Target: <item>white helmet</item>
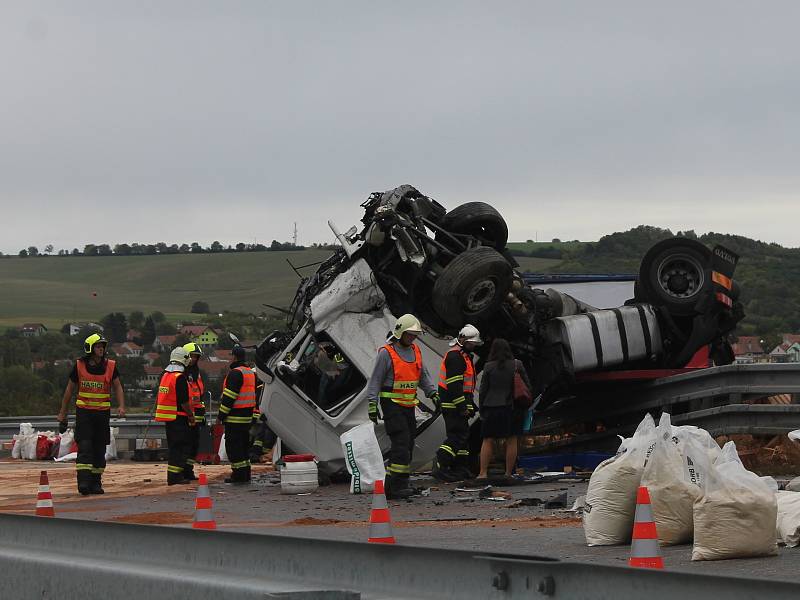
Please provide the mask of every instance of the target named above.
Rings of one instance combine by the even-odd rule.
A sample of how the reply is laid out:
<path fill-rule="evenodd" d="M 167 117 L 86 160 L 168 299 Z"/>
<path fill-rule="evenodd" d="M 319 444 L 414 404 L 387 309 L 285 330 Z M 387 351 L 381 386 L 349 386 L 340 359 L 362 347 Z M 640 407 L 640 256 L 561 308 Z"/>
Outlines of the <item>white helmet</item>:
<path fill-rule="evenodd" d="M 398 318 L 394 327 L 390 335 L 392 337 L 399 340 L 405 332 L 420 334 L 423 332 L 420 322 L 413 314 L 405 314 Z"/>
<path fill-rule="evenodd" d="M 466 324 L 459 332 L 458 337 L 453 340 L 449 345 L 452 346 L 466 342 L 472 342 L 477 345 L 482 345 L 483 341 L 480 337 L 480 332 L 476 327 L 470 324 Z"/>
<path fill-rule="evenodd" d="M 184 366 L 188 366 L 191 362 L 191 358 L 189 354 L 184 347 L 178 347 L 171 351 L 170 358 L 170 362 Z"/>

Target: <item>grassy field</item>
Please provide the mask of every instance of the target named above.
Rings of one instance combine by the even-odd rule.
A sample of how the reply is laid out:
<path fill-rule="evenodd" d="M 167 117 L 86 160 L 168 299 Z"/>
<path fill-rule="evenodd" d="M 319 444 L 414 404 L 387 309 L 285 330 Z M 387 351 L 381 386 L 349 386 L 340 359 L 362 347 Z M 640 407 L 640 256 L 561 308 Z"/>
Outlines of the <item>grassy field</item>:
<path fill-rule="evenodd" d="M 527 252 L 538 249 L 550 247 L 567 251 L 574 250 L 583 246 L 586 242 L 575 241 L 565 242 L 541 242 L 509 242 L 507 245 L 510 250 L 521 250 Z"/>
<path fill-rule="evenodd" d="M 66 322 L 98 320 L 110 312 L 128 313 L 138 309 L 147 314 L 157 310 L 165 313 L 170 320 L 189 320 L 191 306 L 196 300 L 208 302 L 213 312 L 228 310 L 260 313 L 264 302 L 286 307 L 294 295 L 299 278 L 285 261 L 290 260 L 297 266 L 316 262 L 329 257 L 330 251 L 307 251 L 112 257 L 61 257 L 7 258 L 0 261 L 0 328 L 28 322 L 40 322 L 54 330 Z M 557 264 L 559 260 L 518 257 L 522 270 L 541 272 Z M 304 273 L 314 272 L 309 267 Z"/>
<path fill-rule="evenodd" d="M 540 258 L 534 257 L 514 256 L 520 266 L 520 270 L 535 273 L 540 273 L 548 271 L 562 262 L 561 260 L 557 259 Z"/>
<path fill-rule="evenodd" d="M 285 307 L 293 298 L 298 278 L 285 259 L 291 260 L 297 266 L 328 258 L 330 251 L 307 251 L 113 257 L 58 257 L 12 258 L 0 260 L 0 326 L 9 326 L 29 322 L 42 322 L 49 328 L 59 328 L 64 322 L 95 320 L 110 312 L 128 313 L 138 309 L 146 314 L 158 310 L 175 320 L 186 317 L 195 301 L 207 301 L 213 311 L 233 310 L 259 313 L 264 309 L 262 302 Z"/>

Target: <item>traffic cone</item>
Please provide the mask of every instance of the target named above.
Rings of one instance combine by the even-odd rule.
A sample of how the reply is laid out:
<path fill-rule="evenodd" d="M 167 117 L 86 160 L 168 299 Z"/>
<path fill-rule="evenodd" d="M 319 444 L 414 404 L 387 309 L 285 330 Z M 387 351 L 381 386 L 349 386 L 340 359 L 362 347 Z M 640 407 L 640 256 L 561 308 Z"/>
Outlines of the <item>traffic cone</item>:
<path fill-rule="evenodd" d="M 387 501 L 384 490 L 384 480 L 376 480 L 374 484 L 373 500 L 370 518 L 370 525 L 368 542 L 373 543 L 378 543 L 395 544 L 395 539 L 393 534 Z"/>
<path fill-rule="evenodd" d="M 637 493 L 637 502 L 634 521 L 629 566 L 642 568 L 663 569 L 664 565 L 659 546 L 656 525 L 653 518 L 649 492 L 646 486 L 640 486 Z"/>
<path fill-rule="evenodd" d="M 206 474 L 200 473 L 195 507 L 196 509 L 194 520 L 192 527 L 196 529 L 216 529 L 216 523 L 213 517 L 212 509 L 213 503 L 210 493 Z"/>
<path fill-rule="evenodd" d="M 42 470 L 40 474 L 40 479 L 37 497 L 36 510 L 35 512 L 36 516 L 50 517 L 54 517 L 55 515 L 51 492 L 50 492 L 48 476 L 46 471 Z"/>

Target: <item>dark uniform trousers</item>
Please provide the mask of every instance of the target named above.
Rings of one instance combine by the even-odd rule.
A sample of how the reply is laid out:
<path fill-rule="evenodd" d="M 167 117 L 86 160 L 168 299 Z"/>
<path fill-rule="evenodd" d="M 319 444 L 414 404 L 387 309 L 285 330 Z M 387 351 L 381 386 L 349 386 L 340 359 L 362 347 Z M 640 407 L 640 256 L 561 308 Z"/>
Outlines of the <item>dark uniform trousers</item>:
<path fill-rule="evenodd" d="M 168 470 L 167 479 L 168 483 L 172 483 L 180 481 L 184 479 L 184 472 L 189 454 L 191 442 L 191 437 L 190 428 L 187 417 L 178 415 L 173 421 L 166 421 L 165 424 L 168 448 Z"/>
<path fill-rule="evenodd" d="M 408 484 L 416 429 L 415 411 L 414 407 L 407 407 L 401 406 L 387 398 L 380 398 L 380 405 L 383 416 L 385 430 L 391 441 L 391 448 L 389 454 L 386 483 L 387 493 L 408 488 Z"/>
<path fill-rule="evenodd" d="M 232 470 L 231 479 L 235 481 L 250 481 L 251 477 L 251 473 L 249 457 L 250 435 L 250 423 L 231 423 L 225 422 L 225 447 Z"/>
<path fill-rule="evenodd" d="M 106 447 L 110 442 L 110 410 L 93 410 L 77 407 L 76 412 L 75 440 L 78 446 L 78 453 L 76 462 L 78 488 L 87 488 L 95 484 L 100 484 L 101 478 L 106 465 L 105 455 Z"/>
<path fill-rule="evenodd" d="M 201 427 L 205 427 L 205 412 L 203 408 L 199 408 L 194 410 L 195 422 L 195 426 L 189 427 L 188 438 L 187 458 L 185 468 L 185 474 L 187 478 L 194 478 L 194 467 L 199 448 L 199 443 Z"/>
<path fill-rule="evenodd" d="M 466 467 L 468 452 L 469 424 L 466 414 L 461 414 L 460 409 L 453 409 L 443 408 L 442 413 L 446 430 L 446 439 L 437 451 L 437 460 L 440 467 L 444 469 L 450 469 L 454 467 Z"/>
<path fill-rule="evenodd" d="M 273 448 L 277 440 L 277 435 L 269 428 L 268 424 L 260 419 L 256 424 L 251 427 L 252 441 L 249 452 L 251 462 L 258 462 L 264 452 L 268 451 Z"/>

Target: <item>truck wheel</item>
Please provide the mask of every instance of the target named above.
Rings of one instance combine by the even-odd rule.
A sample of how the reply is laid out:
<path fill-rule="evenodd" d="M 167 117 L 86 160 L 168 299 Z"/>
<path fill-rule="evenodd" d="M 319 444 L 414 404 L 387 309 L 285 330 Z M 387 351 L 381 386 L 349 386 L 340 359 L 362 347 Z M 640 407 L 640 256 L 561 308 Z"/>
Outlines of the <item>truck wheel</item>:
<path fill-rule="evenodd" d="M 481 246 L 466 251 L 458 255 L 447 265 L 434 283 L 432 302 L 435 311 L 450 326 L 458 328 L 467 323 L 475 323 L 492 314 L 504 300 L 511 286 L 512 280 L 512 268 L 502 255 L 492 248 Z"/>
<path fill-rule="evenodd" d="M 452 233 L 472 235 L 485 245 L 501 250 L 505 247 L 508 240 L 508 228 L 506 222 L 497 210 L 489 204 L 482 202 L 470 202 L 459 206 L 447 213 L 441 222 L 442 228 Z M 442 241 L 438 235 L 437 241 Z"/>
<path fill-rule="evenodd" d="M 701 295 L 712 284 L 705 270 L 710 263 L 711 251 L 701 243 L 694 240 L 683 238 L 672 238 L 658 243 L 647 252 L 641 263 L 636 295 L 653 304 L 666 307 L 671 314 L 682 316 L 691 315 L 694 311 L 694 307 Z"/>

